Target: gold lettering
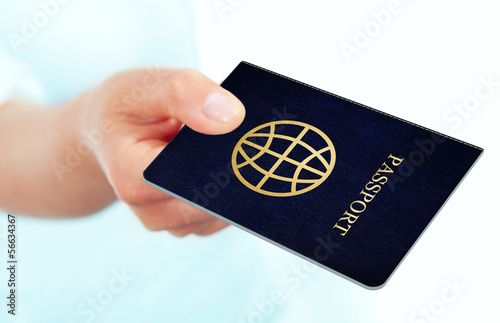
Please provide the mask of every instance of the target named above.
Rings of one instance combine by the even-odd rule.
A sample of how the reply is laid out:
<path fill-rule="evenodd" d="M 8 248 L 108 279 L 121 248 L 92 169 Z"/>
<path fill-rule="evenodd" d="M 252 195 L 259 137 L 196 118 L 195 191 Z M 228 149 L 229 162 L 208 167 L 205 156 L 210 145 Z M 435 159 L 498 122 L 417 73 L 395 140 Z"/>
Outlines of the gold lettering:
<path fill-rule="evenodd" d="M 352 202 L 350 206 L 350 210 L 353 212 L 358 213 L 362 213 L 366 208 L 366 204 L 362 201 L 357 200 L 357 201 Z M 356 203 L 362 204 L 363 208 L 362 210 L 355 210 L 353 206 Z"/>
<path fill-rule="evenodd" d="M 388 180 L 388 178 L 384 176 L 383 176 L 377 172 L 372 178 L 372 181 L 378 183 L 382 184 L 383 186 Z M 379 176 L 377 179 L 376 176 Z"/>
<path fill-rule="evenodd" d="M 342 227 L 337 224 L 336 223 L 334 227 L 333 228 L 333 229 L 337 228 L 345 232 L 340 234 L 344 237 L 347 232 L 351 227 L 351 225 L 349 225 L 348 224 L 347 229 Z"/>
<path fill-rule="evenodd" d="M 379 185 L 374 185 L 375 183 L 371 181 L 370 182 L 366 184 L 365 188 L 369 191 L 373 191 L 375 193 L 381 192 L 380 191 L 382 187 Z M 370 187 L 369 186 L 370 184 L 374 184 Z"/>
<path fill-rule="evenodd" d="M 364 201 L 367 203 L 371 202 L 375 196 L 376 195 L 369 194 L 363 190 L 360 193 L 360 195 L 365 195 L 364 197 Z"/>
<path fill-rule="evenodd" d="M 351 214 L 347 211 L 344 211 L 346 212 L 342 215 L 348 215 L 347 217 L 343 217 L 339 219 L 339 221 L 346 220 L 351 224 L 352 224 L 357 220 L 359 216 L 358 216 Z"/>
<path fill-rule="evenodd" d="M 394 173 L 392 169 L 384 162 L 382 165 L 382 167 L 378 170 L 377 174 L 378 172 L 383 173 Z M 384 169 L 381 168 L 384 167 Z"/>
<path fill-rule="evenodd" d="M 387 173 L 392 174 L 394 172 L 388 164 L 384 162 L 377 172 L 372 176 L 371 180 L 366 184 L 364 189 L 359 194 L 363 198 L 359 200 L 356 200 L 350 204 L 350 210 L 352 213 L 346 210 L 342 216 L 338 221 L 333 228 L 337 228 L 343 231 L 342 236 L 344 236 L 359 217 L 359 215 L 366 210 L 368 203 L 372 202 L 375 197 L 382 189 L 382 185 L 386 184 L 390 178 L 384 176 L 380 173 Z M 404 158 L 399 158 L 390 154 L 387 160 L 391 160 L 390 165 L 397 167 L 404 161 Z M 338 223 L 341 221 L 348 221 L 347 228 L 342 227 Z M 361 205 L 361 208 L 357 207 L 357 204 Z M 355 215 L 351 213 L 359 214 Z"/>
<path fill-rule="evenodd" d="M 405 158 L 401 158 L 401 159 L 396 157 L 391 154 L 388 158 L 393 159 L 392 164 L 397 167 L 398 166 L 399 166 L 404 159 Z"/>

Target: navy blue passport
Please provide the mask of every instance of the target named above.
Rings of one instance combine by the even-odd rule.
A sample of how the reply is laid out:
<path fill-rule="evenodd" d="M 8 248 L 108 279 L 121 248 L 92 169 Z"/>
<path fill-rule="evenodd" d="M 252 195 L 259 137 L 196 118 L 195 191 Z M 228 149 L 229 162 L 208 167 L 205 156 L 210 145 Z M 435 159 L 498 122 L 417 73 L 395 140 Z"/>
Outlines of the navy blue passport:
<path fill-rule="evenodd" d="M 221 85 L 238 97 L 246 107 L 246 118 L 236 130 L 224 135 L 204 135 L 184 126 L 144 172 L 144 179 L 149 184 L 313 263 L 369 289 L 381 288 L 392 274 L 482 153 L 482 149 L 415 124 L 242 61 Z"/>

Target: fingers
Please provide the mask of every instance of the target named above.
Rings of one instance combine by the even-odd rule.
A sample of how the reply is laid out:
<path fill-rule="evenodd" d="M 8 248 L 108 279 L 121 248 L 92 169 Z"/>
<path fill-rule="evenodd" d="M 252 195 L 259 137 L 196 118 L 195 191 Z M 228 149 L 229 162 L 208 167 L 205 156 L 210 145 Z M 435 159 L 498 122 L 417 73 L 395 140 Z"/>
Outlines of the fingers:
<path fill-rule="evenodd" d="M 131 206 L 132 209 L 137 215 L 146 228 L 153 231 L 177 229 L 190 224 L 205 222 L 214 219 L 214 217 L 179 200 L 164 194 L 167 198 L 159 201 L 138 206 Z"/>
<path fill-rule="evenodd" d="M 195 231 L 194 233 L 201 236 L 206 236 L 214 233 L 224 228 L 229 226 L 229 223 L 226 222 L 219 219 L 216 219 L 216 220 L 205 228 L 200 230 Z"/>
<path fill-rule="evenodd" d="M 206 134 L 219 134 L 226 133 L 235 129 L 244 120 L 245 110 L 243 104 L 232 94 L 196 70 L 178 70 L 171 75 L 166 84 L 165 88 L 164 99 L 162 103 L 167 114 L 176 118 L 194 130 Z"/>
<path fill-rule="evenodd" d="M 154 231 L 167 230 L 172 234 L 178 236 L 184 236 L 188 234 L 193 233 L 204 236 L 211 234 L 229 225 L 229 224 L 206 213 L 190 205 L 172 197 L 170 197 L 165 200 L 141 206 L 130 206 L 147 229 Z"/>
<path fill-rule="evenodd" d="M 161 199 L 164 194 L 146 185 L 142 179 L 142 172 L 173 137 L 183 123 L 197 131 L 209 134 L 218 134 L 231 131 L 241 123 L 246 112 L 240 101 L 227 91 L 198 71 L 187 69 L 178 70 L 162 69 L 155 71 L 155 76 L 148 70 L 133 70 L 119 73 L 106 82 L 99 93 L 108 93 L 112 101 L 124 101 L 117 104 L 110 103 L 107 112 L 107 118 L 111 116 L 113 120 L 123 120 L 114 124 L 113 136 L 108 136 L 100 148 L 94 152 L 112 185 L 118 198 L 132 205 L 142 204 Z M 128 159 L 124 163 L 124 155 Z M 124 112 L 128 117 L 124 119 Z"/>
<path fill-rule="evenodd" d="M 186 226 L 178 229 L 168 230 L 172 235 L 179 237 L 183 237 L 189 234 L 195 234 L 201 236 L 207 236 L 221 230 L 230 224 L 218 219 L 214 218 L 213 220 L 198 224 L 198 223 Z"/>
<path fill-rule="evenodd" d="M 106 161 L 102 166 L 105 171 L 117 197 L 129 205 L 134 206 L 141 206 L 163 201 L 170 198 L 167 194 L 145 183 L 143 179 L 143 172 L 146 168 L 161 151 L 166 144 L 160 140 L 146 140 L 116 151 L 111 150 L 104 152 L 110 155 L 105 159 Z M 118 142 L 114 147 L 116 148 L 119 144 Z"/>
<path fill-rule="evenodd" d="M 196 223 L 182 227 L 180 228 L 167 230 L 169 233 L 177 237 L 183 237 L 192 233 L 200 228 L 203 228 L 212 223 L 212 221 L 205 221 L 207 222 L 200 223 Z"/>
<path fill-rule="evenodd" d="M 245 109 L 243 105 L 235 96 L 201 73 L 192 69 L 163 69 L 153 70 L 131 70 L 117 74 L 108 81 L 105 86 L 112 93 L 110 97 L 121 97 L 124 102 L 120 104 L 115 102 L 114 106 L 118 110 L 123 110 L 135 116 L 161 119 L 172 117 L 177 119 L 197 132 L 208 134 L 222 134 L 232 131 L 243 121 L 245 114 Z"/>
<path fill-rule="evenodd" d="M 209 220 L 201 223 L 195 223 L 181 227 L 181 228 L 167 230 L 169 233 L 175 236 L 179 237 L 183 237 L 187 235 L 192 233 L 196 233 L 198 231 L 206 229 L 209 226 L 217 219 L 213 218 Z"/>
<path fill-rule="evenodd" d="M 222 134 L 234 130 L 244 119 L 245 109 L 242 103 L 231 93 L 199 72 L 191 69 L 157 69 L 153 71 L 141 69 L 122 72 L 109 79 L 102 87 L 87 99 L 87 105 L 94 105 L 104 97 L 105 107 L 99 117 L 109 118 L 113 123 L 113 136 L 107 136 L 103 143 L 95 149 L 95 155 L 113 187 L 118 198 L 129 204 L 146 227 L 151 230 L 169 230 L 173 234 L 181 236 L 191 233 L 206 235 L 213 233 L 227 226 L 228 224 L 167 195 L 143 183 L 142 172 L 172 138 L 183 124 L 198 132 L 208 134 Z"/>

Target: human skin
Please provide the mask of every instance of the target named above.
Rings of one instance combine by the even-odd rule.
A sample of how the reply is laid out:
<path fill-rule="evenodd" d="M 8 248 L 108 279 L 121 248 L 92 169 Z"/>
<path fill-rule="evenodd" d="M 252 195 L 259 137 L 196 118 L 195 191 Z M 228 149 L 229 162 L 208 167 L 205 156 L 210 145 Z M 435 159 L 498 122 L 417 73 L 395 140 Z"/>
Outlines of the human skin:
<path fill-rule="evenodd" d="M 0 107 L 0 208 L 14 214 L 51 217 L 72 217 L 92 214 L 119 199 L 128 204 L 144 225 L 151 230 L 166 230 L 177 236 L 184 236 L 188 234 L 209 235 L 227 226 L 225 222 L 195 208 L 145 184 L 142 178 L 143 171 L 175 135 L 184 124 L 201 133 L 213 135 L 226 133 L 235 129 L 244 120 L 245 110 L 243 104 L 232 94 L 196 70 L 157 68 L 128 70 L 114 75 L 98 86 L 87 91 L 73 100 L 57 107 L 48 107 L 20 99 L 13 99 Z"/>

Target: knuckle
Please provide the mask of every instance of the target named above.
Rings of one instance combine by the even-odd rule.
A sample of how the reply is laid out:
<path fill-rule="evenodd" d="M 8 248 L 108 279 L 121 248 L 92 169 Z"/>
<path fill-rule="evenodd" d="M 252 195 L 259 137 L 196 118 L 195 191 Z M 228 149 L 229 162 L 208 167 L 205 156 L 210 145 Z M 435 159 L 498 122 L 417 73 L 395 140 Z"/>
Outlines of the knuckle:
<path fill-rule="evenodd" d="M 166 94 L 169 98 L 171 102 L 180 102 L 182 98 L 182 94 L 185 92 L 186 88 L 193 86 L 196 79 L 199 78 L 200 73 L 193 69 L 180 69 L 173 72 L 172 73 L 169 78 L 165 85 Z"/>
<path fill-rule="evenodd" d="M 178 69 L 172 72 L 171 79 L 177 81 L 184 83 L 189 83 L 197 79 L 201 74 L 200 72 L 194 69 L 190 68 L 186 68 L 182 69 Z"/>

